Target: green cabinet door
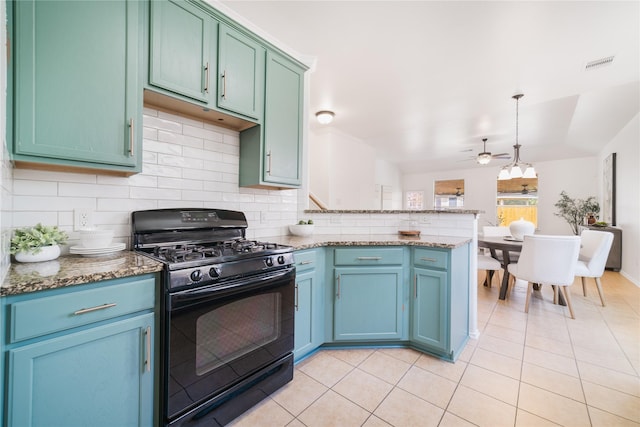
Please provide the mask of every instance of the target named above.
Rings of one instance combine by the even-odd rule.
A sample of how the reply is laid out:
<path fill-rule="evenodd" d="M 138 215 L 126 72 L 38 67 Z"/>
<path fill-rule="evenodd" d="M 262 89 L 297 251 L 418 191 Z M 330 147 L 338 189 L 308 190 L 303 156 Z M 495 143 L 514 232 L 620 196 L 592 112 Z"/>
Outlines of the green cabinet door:
<path fill-rule="evenodd" d="M 448 332 L 448 309 L 449 305 L 448 290 L 448 275 L 447 271 L 418 268 L 413 268 L 413 282 L 411 299 L 412 311 L 411 340 L 442 351 L 447 351 L 449 346 Z"/>
<path fill-rule="evenodd" d="M 219 27 L 218 60 L 218 87 L 217 107 L 246 116 L 255 120 L 262 120 L 264 108 L 265 48 L 249 37 L 221 23 Z"/>
<path fill-rule="evenodd" d="M 149 62 L 149 84 L 205 103 L 216 98 L 216 76 L 217 22 L 210 16 L 190 3 L 180 0 L 167 0 L 165 1 L 151 1 L 150 7 Z"/>
<path fill-rule="evenodd" d="M 142 105 L 142 91 L 140 71 L 140 60 L 145 2 L 136 0 L 92 1 L 37 1 L 26 0 L 13 3 L 14 53 L 14 136 L 12 153 L 15 160 L 20 161 L 135 172 L 141 171 Z"/>
<path fill-rule="evenodd" d="M 251 128 L 240 133 L 240 186 L 253 187 L 297 188 L 301 186 L 302 168 L 302 142 L 304 69 L 291 61 L 273 52 L 267 51 L 265 110 L 264 125 Z"/>
<path fill-rule="evenodd" d="M 340 341 L 349 340 L 365 340 L 400 339 L 402 335 L 402 287 L 403 267 L 358 267 L 354 268 L 334 268 L 335 281 L 334 286 L 334 340 Z"/>
<path fill-rule="evenodd" d="M 324 252 L 322 248 L 294 251 L 295 265 L 296 269 L 295 314 L 294 360 L 297 361 L 317 348 L 323 343 L 324 329 L 323 315 L 324 281 Z"/>
<path fill-rule="evenodd" d="M 315 283 L 315 271 L 311 270 L 297 275 L 296 280 L 295 310 L 294 359 L 298 359 L 314 349 L 313 318 L 314 314 L 313 299 L 313 290 Z"/>
<path fill-rule="evenodd" d="M 152 359 L 154 314 L 149 313 L 108 324 L 31 344 L 9 351 L 7 410 L 8 425 L 25 427 L 76 426 L 108 427 L 119 426 L 153 426 L 153 370 L 149 368 Z"/>
<path fill-rule="evenodd" d="M 301 184 L 302 149 L 303 70 L 283 57 L 271 52 L 267 56 L 267 72 L 265 126 L 264 134 L 265 142 L 264 160 L 267 166 L 263 177 L 265 181 L 296 186 Z"/>

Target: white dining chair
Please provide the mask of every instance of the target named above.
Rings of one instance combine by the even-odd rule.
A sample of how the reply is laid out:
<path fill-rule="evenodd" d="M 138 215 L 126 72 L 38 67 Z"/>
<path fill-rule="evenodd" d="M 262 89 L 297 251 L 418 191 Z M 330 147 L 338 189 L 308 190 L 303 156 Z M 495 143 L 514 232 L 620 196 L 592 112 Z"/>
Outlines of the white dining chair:
<path fill-rule="evenodd" d="M 602 305 L 605 306 L 605 300 L 600 278 L 603 274 L 607 260 L 613 241 L 614 237 L 613 233 L 603 231 L 587 230 L 583 230 L 581 234 L 581 245 L 578 262 L 577 262 L 575 275 L 581 278 L 584 296 L 587 296 L 586 277 L 594 278 Z"/>
<path fill-rule="evenodd" d="M 478 254 L 477 267 L 478 270 L 483 270 L 486 272 L 485 281 L 485 286 L 490 288 L 492 279 L 495 272 L 499 279 L 499 272 L 502 268 L 500 262 L 489 255 Z"/>
<path fill-rule="evenodd" d="M 508 265 L 508 271 L 518 279 L 528 282 L 525 306 L 525 312 L 528 312 L 532 289 L 534 283 L 555 286 L 560 290 L 566 302 L 572 319 L 576 318 L 571 303 L 570 292 L 565 289 L 573 283 L 580 247 L 580 236 L 525 235 L 522 249 L 518 263 Z"/>

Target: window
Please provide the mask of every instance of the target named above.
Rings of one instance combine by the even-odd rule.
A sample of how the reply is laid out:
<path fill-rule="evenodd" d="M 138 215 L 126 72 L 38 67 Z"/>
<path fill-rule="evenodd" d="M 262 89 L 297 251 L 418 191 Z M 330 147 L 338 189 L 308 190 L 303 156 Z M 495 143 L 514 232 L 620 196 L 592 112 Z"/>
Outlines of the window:
<path fill-rule="evenodd" d="M 443 180 L 435 181 L 434 186 L 434 208 L 438 209 L 455 208 L 459 208 L 464 206 L 464 179 L 459 179 L 457 180 Z"/>
<path fill-rule="evenodd" d="M 422 210 L 424 205 L 423 206 L 424 191 L 406 191 L 406 209 L 411 210 Z"/>
<path fill-rule="evenodd" d="M 497 180 L 497 186 L 498 190 L 497 195 L 497 208 L 496 213 L 498 220 L 498 225 L 507 226 L 512 222 L 522 218 L 535 224 L 537 229 L 538 178 L 518 178 L 507 180 Z"/>

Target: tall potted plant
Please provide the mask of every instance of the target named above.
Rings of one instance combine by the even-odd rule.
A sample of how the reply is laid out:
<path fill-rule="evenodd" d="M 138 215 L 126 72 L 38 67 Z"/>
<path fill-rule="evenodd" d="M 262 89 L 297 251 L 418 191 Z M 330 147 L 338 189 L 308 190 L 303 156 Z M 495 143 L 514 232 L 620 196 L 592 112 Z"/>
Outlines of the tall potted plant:
<path fill-rule="evenodd" d="M 563 190 L 560 195 L 560 199 L 555 203 L 555 207 L 559 210 L 553 214 L 565 219 L 569 224 L 574 234 L 579 236 L 579 226 L 584 223 L 585 219 L 586 218 L 591 215 L 597 218 L 600 209 L 599 205 L 594 196 L 591 196 L 586 199 L 577 199 L 572 198 Z"/>

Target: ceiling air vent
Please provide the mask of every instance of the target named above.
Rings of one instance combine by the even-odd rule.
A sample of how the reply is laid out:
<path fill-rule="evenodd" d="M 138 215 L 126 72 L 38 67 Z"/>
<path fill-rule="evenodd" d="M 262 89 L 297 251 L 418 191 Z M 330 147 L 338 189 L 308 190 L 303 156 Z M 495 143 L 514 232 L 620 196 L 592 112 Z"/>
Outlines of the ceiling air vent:
<path fill-rule="evenodd" d="M 610 56 L 608 57 L 607 57 L 588 62 L 585 67 L 585 71 L 588 71 L 603 67 L 604 66 L 611 64 L 614 58 L 614 56 Z"/>

